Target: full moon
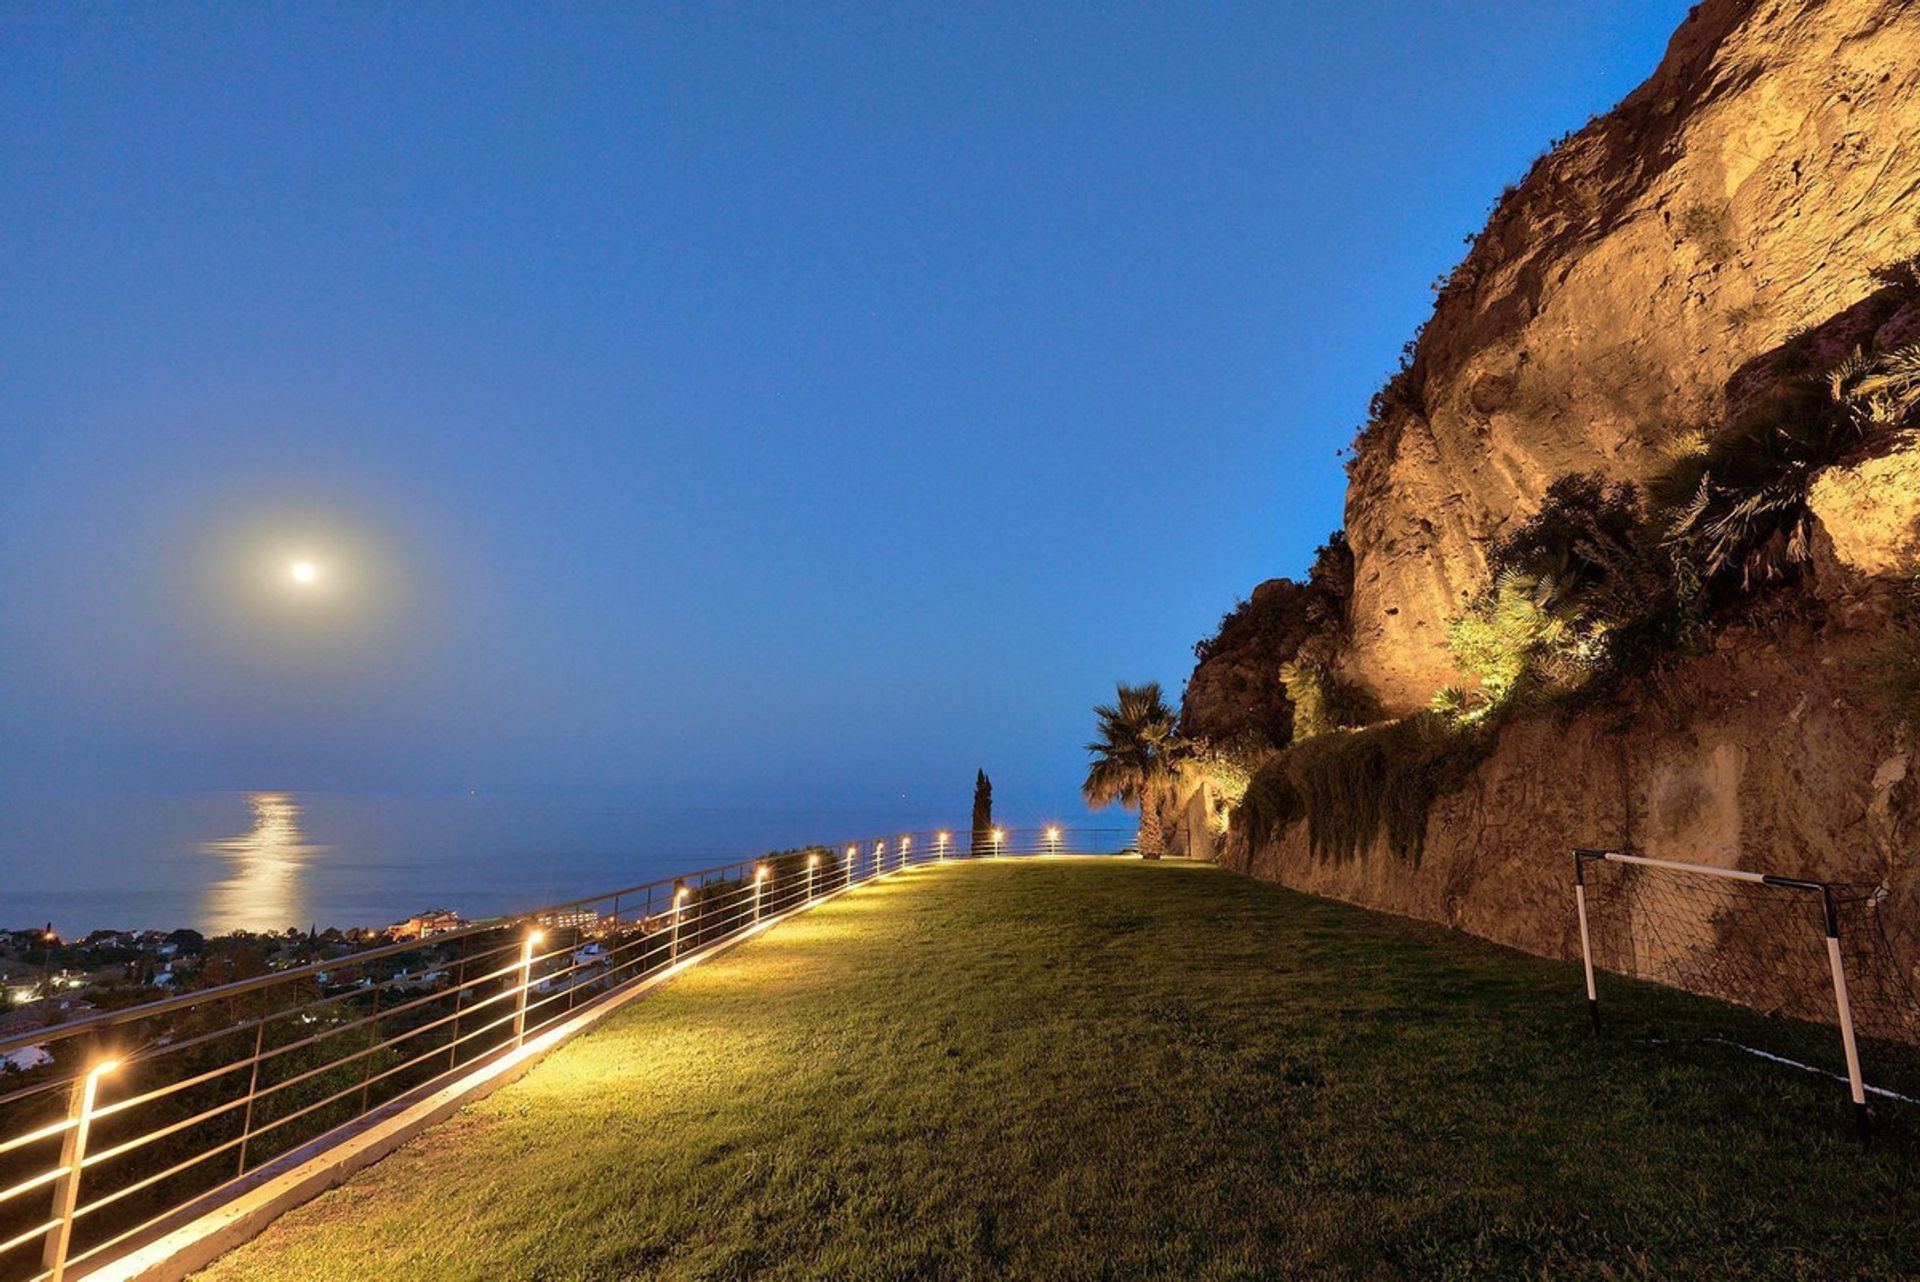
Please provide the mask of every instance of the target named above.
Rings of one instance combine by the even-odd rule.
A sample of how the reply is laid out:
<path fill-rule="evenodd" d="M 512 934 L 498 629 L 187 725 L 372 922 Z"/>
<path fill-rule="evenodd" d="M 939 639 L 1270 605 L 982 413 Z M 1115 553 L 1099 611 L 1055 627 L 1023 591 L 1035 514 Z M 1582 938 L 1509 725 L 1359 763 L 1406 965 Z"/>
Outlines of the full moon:
<path fill-rule="evenodd" d="M 315 564 L 309 561 L 297 561 L 290 568 L 291 577 L 297 582 L 303 584 L 310 584 L 316 580 L 318 572 Z"/>

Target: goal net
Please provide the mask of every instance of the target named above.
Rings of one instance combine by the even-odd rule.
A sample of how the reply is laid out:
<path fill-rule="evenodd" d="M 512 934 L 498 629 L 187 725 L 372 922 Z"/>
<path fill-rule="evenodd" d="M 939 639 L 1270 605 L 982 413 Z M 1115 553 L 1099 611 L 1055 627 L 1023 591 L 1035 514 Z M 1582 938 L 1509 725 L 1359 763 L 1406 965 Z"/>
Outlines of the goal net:
<path fill-rule="evenodd" d="M 1878 1043 L 1920 1044 L 1920 1002 L 1890 948 L 1878 909 L 1884 894 L 1878 886 L 1817 881 L 1640 856 L 1622 851 L 1575 850 L 1575 898 L 1589 1008 L 1598 1029 L 1601 1010 L 1595 972 L 1609 972 L 1707 995 L 1783 1019 L 1828 1026 L 1822 1040 L 1840 1054 L 1831 1071 L 1846 1078 L 1865 1138 L 1867 1096 L 1892 1094 L 1867 1085 L 1861 1062 L 1863 1048 Z M 1823 1072 L 1826 1068 L 1735 1041 L 1739 1048 Z M 1776 1049 L 1796 1051 L 1808 1041 L 1801 1036 Z"/>

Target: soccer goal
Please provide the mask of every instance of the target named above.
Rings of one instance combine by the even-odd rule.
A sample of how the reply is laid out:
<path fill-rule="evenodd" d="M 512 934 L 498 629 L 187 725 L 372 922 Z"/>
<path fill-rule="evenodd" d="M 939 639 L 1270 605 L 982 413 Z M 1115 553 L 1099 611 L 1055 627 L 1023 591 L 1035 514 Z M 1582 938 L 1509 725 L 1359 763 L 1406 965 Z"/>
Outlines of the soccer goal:
<path fill-rule="evenodd" d="M 1894 1093 L 1869 1086 L 1862 1075 L 1860 1037 L 1912 1043 L 1920 1039 L 1920 1005 L 1892 955 L 1876 908 L 1885 893 L 1877 886 L 1809 880 L 1595 849 L 1575 849 L 1575 900 L 1589 1014 L 1596 1032 L 1601 1028 L 1596 971 L 1610 972 L 1694 991 L 1786 1018 L 1836 1026 L 1862 1143 L 1869 1139 L 1868 1093 L 1889 1097 Z M 1825 1070 L 1753 1047 L 1730 1042 L 1745 1051 L 1816 1072 Z"/>

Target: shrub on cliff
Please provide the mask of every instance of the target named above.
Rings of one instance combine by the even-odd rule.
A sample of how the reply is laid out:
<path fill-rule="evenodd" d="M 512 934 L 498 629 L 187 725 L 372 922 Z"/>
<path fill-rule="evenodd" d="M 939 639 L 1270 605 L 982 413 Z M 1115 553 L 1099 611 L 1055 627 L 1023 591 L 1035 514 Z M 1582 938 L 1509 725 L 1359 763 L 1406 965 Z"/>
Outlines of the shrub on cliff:
<path fill-rule="evenodd" d="M 1692 648 L 1699 624 L 1691 606 L 1697 587 L 1687 561 L 1661 542 L 1661 530 L 1645 516 L 1636 488 L 1628 483 L 1609 484 L 1598 474 L 1573 474 L 1551 485 L 1538 512 L 1494 545 L 1489 557 L 1493 580 L 1450 625 L 1448 643 L 1462 669 L 1479 679 L 1479 693 L 1448 689 L 1436 696 L 1435 709 L 1460 720 L 1473 720 L 1522 700 L 1590 689 L 1606 681 L 1647 667 L 1665 652 Z"/>
<path fill-rule="evenodd" d="M 1352 589 L 1353 558 L 1343 530 L 1335 530 L 1317 551 L 1303 586 L 1284 579 L 1271 581 L 1287 590 L 1260 592 L 1238 603 L 1222 617 L 1214 634 L 1193 644 L 1196 660 L 1202 664 L 1229 652 L 1261 648 L 1282 649 L 1290 656 L 1309 636 L 1335 634 L 1343 627 L 1345 608 Z"/>
<path fill-rule="evenodd" d="M 1300 648 L 1294 659 L 1280 666 L 1279 675 L 1293 709 L 1292 741 L 1296 743 L 1342 728 L 1364 725 L 1378 716 L 1378 705 L 1360 688 L 1341 680 L 1334 671 L 1329 654 L 1331 647 L 1310 642 Z"/>
<path fill-rule="evenodd" d="M 1323 859 L 1353 859 L 1382 837 L 1392 853 L 1417 863 L 1423 853 L 1429 814 L 1438 798 L 1463 785 L 1490 746 L 1490 732 L 1458 727 L 1433 712 L 1422 713 L 1358 730 L 1339 730 L 1299 743 L 1269 760 L 1253 775 L 1236 818 L 1253 850 L 1267 843 L 1292 823 L 1305 820 L 1312 852 Z"/>
<path fill-rule="evenodd" d="M 1834 366 L 1823 381 L 1796 378 L 1748 409 L 1728 428 L 1678 460 L 1649 485 L 1654 496 L 1666 504 L 1667 545 L 1699 563 L 1707 588 L 1723 599 L 1796 578 L 1812 560 L 1813 517 L 1807 499 L 1817 473 L 1891 431 L 1920 423 L 1920 343 L 1873 355 L 1860 352 Z"/>

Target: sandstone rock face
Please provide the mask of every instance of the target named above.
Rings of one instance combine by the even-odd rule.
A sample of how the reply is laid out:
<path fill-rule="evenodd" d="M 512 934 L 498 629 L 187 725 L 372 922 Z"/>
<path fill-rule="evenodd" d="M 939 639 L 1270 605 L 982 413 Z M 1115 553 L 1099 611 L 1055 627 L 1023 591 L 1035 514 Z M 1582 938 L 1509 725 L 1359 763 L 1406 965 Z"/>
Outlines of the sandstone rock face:
<path fill-rule="evenodd" d="M 1707 0 L 1677 32 L 1658 71 L 1614 110 L 1556 147 L 1502 203 L 1440 299 L 1409 373 L 1412 401 L 1362 437 L 1353 467 L 1345 520 L 1357 563 L 1344 671 L 1396 711 L 1412 710 L 1457 676 L 1444 646 L 1446 623 L 1484 579 L 1484 550 L 1506 525 L 1529 514 L 1552 480 L 1575 470 L 1640 481 L 1663 465 L 1662 448 L 1684 433 L 1716 426 L 1726 413 L 1729 381 L 1744 365 L 1875 293 L 1875 272 L 1920 253 L 1920 8 L 1906 0 Z M 1841 560 L 1881 566 L 1908 554 L 1912 534 L 1864 515 L 1914 478 L 1908 462 L 1879 461 L 1828 483 L 1819 508 Z"/>
<path fill-rule="evenodd" d="M 1853 690 L 1852 675 L 1868 662 L 1876 637 L 1857 633 L 1836 645 L 1803 622 L 1781 629 L 1740 628 L 1720 634 L 1714 652 L 1690 662 L 1665 685 L 1669 695 L 1659 706 L 1623 725 L 1616 710 L 1595 710 L 1563 724 L 1543 718 L 1513 722 L 1466 788 L 1440 799 L 1429 817 L 1426 850 L 1417 866 L 1377 844 L 1354 860 L 1315 857 L 1303 823 L 1256 852 L 1230 842 L 1224 864 L 1289 886 L 1446 924 L 1540 955 L 1578 956 L 1570 851 L 1577 846 L 1633 849 L 1658 857 L 1884 887 L 1878 911 L 1900 964 L 1910 976 L 1920 959 L 1920 786 L 1904 736 L 1872 719 Z M 1692 923 L 1715 948 L 1766 945 L 1705 917 Z"/>
<path fill-rule="evenodd" d="M 1313 615 L 1308 606 L 1317 589 L 1281 578 L 1259 584 L 1245 606 L 1235 611 L 1239 623 L 1224 626 L 1215 648 L 1194 668 L 1181 700 L 1182 728 L 1188 736 L 1222 742 L 1248 729 L 1257 730 L 1275 744 L 1287 744 L 1292 738 L 1292 709 L 1279 676 L 1280 666 L 1292 658 L 1312 629 Z"/>
<path fill-rule="evenodd" d="M 1908 433 L 1876 456 L 1822 472 L 1811 489 L 1809 506 L 1820 523 L 1825 538 L 1819 546 L 1819 583 L 1840 590 L 1871 580 L 1910 580 L 1920 575 L 1920 435 Z"/>

